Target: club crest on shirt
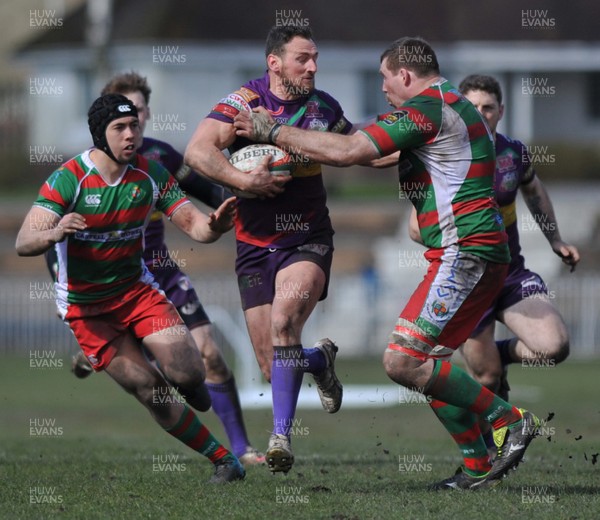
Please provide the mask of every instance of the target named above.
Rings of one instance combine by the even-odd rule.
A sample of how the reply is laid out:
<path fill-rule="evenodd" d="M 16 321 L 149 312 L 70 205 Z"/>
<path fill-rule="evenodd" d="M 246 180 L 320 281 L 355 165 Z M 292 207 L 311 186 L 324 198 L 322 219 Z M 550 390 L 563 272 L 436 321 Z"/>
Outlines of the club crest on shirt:
<path fill-rule="evenodd" d="M 498 172 L 502 173 L 510 170 L 515 168 L 515 164 L 512 155 L 503 155 L 497 157 L 496 166 Z"/>
<path fill-rule="evenodd" d="M 306 110 L 305 117 L 308 118 L 322 118 L 323 114 L 319 112 L 319 102 L 315 100 L 311 101 L 306 102 Z"/>
<path fill-rule="evenodd" d="M 135 203 L 142 201 L 145 194 L 145 192 L 142 188 L 137 185 L 134 185 L 129 192 L 128 196 L 127 197 L 130 202 Z"/>

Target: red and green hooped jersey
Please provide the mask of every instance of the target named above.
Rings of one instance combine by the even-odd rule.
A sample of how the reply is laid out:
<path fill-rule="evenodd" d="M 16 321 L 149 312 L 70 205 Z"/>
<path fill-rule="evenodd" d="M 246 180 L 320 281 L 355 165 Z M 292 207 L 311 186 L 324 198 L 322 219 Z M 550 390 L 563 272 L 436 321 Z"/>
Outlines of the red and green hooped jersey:
<path fill-rule="evenodd" d="M 162 166 L 139 155 L 125 170 L 122 176 L 112 185 L 108 184 L 99 173 L 90 157 L 90 151 L 86 151 L 65 163 L 51 175 L 42 187 L 34 204 L 62 217 L 72 211 L 80 214 L 86 219 L 87 229 L 71 235 L 56 245 L 59 269 L 56 287 L 58 303 L 93 303 L 108 299 L 124 292 L 139 280 L 149 283 L 153 281 L 142 260 L 144 245 L 144 230 L 154 209 L 162 210 L 168 217 L 188 201 L 172 176 Z"/>
<path fill-rule="evenodd" d="M 468 102 L 447 80 L 443 78 L 403 104 L 400 108 L 380 117 L 378 122 L 362 130 L 373 142 L 383 156 L 400 150 L 399 177 L 401 194 L 412 202 L 416 209 L 422 238 L 425 245 L 432 249 L 443 249 L 456 244 L 462 250 L 494 262 L 508 263 L 510 259 L 503 223 L 494 198 L 493 185 L 495 165 L 495 157 L 493 137 L 476 108 Z"/>

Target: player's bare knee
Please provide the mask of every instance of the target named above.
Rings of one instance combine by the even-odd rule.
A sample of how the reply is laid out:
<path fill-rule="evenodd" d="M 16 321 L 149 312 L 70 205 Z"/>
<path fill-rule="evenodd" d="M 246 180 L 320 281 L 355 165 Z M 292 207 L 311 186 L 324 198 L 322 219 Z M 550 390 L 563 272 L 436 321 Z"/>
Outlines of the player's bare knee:
<path fill-rule="evenodd" d="M 193 388 L 203 383 L 205 378 L 204 375 L 204 370 L 197 367 L 189 367 L 189 369 L 184 371 L 171 372 L 166 376 L 172 384 L 178 387 Z"/>
<path fill-rule="evenodd" d="M 178 386 L 192 386 L 196 385 L 198 381 L 203 381 L 205 377 L 205 369 L 202 357 L 199 351 L 192 345 L 184 345 L 173 349 L 173 353 L 168 362 L 161 365 L 161 369 L 169 381 Z"/>
<path fill-rule="evenodd" d="M 539 342 L 535 342 L 534 344 L 528 344 L 527 347 L 530 350 L 523 356 L 528 359 L 534 359 L 542 361 L 551 361 L 555 364 L 561 363 L 563 361 L 568 357 L 570 350 L 570 345 L 567 333 L 564 330 L 564 333 L 554 334 L 550 337 L 540 338 Z"/>
<path fill-rule="evenodd" d="M 411 388 L 417 386 L 414 376 L 414 372 L 422 363 L 422 362 L 405 354 L 388 349 L 384 354 L 383 359 L 383 363 L 385 371 L 389 378 L 398 384 Z"/>
<path fill-rule="evenodd" d="M 203 360 L 207 375 L 207 377 L 214 375 L 225 376 L 230 373 L 229 369 L 220 351 L 216 349 L 206 349 L 203 353 Z"/>
<path fill-rule="evenodd" d="M 557 364 L 562 362 L 569 356 L 570 350 L 570 345 L 568 337 L 564 337 L 558 339 L 554 344 L 548 355 L 548 357 L 552 359 Z"/>
<path fill-rule="evenodd" d="M 417 325 L 400 317 L 397 322 L 397 326 L 391 335 L 389 344 L 384 356 L 384 367 L 389 378 L 397 383 L 407 387 L 421 391 L 430 380 L 430 367 L 424 367 L 430 357 L 444 357 L 452 354 L 452 350 L 437 343 L 436 339 L 430 336 Z"/>

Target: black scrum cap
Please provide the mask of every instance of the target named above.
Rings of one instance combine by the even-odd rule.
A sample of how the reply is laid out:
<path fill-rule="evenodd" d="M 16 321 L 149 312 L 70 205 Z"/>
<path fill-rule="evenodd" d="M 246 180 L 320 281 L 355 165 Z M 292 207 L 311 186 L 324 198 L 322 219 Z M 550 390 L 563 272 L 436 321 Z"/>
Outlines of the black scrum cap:
<path fill-rule="evenodd" d="M 112 159 L 118 162 L 109 147 L 106 138 L 106 127 L 115 119 L 132 116 L 137 117 L 138 113 L 134 104 L 127 98 L 120 94 L 106 94 L 96 99 L 91 106 L 88 112 L 88 125 L 94 144 L 98 149 L 103 151 Z"/>

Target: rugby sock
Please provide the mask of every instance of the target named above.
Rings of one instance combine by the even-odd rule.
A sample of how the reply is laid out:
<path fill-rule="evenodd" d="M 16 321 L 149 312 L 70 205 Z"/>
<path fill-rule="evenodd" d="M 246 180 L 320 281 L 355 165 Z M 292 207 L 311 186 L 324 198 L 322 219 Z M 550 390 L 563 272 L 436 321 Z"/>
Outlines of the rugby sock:
<path fill-rule="evenodd" d="M 223 383 L 217 384 L 207 383 L 206 385 L 211 397 L 213 411 L 216 413 L 223 425 L 230 442 L 233 453 L 238 457 L 242 456 L 250 445 L 244 423 L 237 388 L 233 374 L 230 379 Z"/>
<path fill-rule="evenodd" d="M 274 426 L 273 433 L 289 437 L 292 426 L 303 377 L 305 361 L 302 356 L 302 345 L 287 346 L 274 346 L 274 354 L 271 373 L 271 379 L 273 406 L 273 416 Z"/>
<path fill-rule="evenodd" d="M 438 400 L 470 411 L 478 415 L 491 424 L 494 429 L 520 424 L 522 416 L 518 409 L 505 401 L 476 381 L 458 366 L 446 361 L 435 360 L 433 372 L 424 393 Z"/>
<path fill-rule="evenodd" d="M 514 362 L 511 356 L 510 351 L 510 346 L 515 338 L 510 338 L 512 339 L 499 340 L 495 342 L 499 353 L 502 365 L 505 366 L 510 364 Z"/>
<path fill-rule="evenodd" d="M 461 451 L 464 461 L 465 472 L 473 476 L 482 476 L 489 472 L 491 468 L 489 457 L 485 443 L 482 437 L 478 422 L 479 420 L 478 416 L 472 412 L 434 399 L 430 404 L 431 408 L 445 428 L 451 435 Z"/>
<path fill-rule="evenodd" d="M 304 371 L 314 374 L 318 373 L 322 371 L 327 368 L 327 361 L 324 354 L 320 349 L 316 348 L 303 348 L 303 357 L 306 361 L 304 365 Z"/>
<path fill-rule="evenodd" d="M 227 456 L 232 456 L 228 450 L 219 442 L 201 422 L 191 409 L 185 404 L 183 412 L 177 423 L 172 428 L 164 428 L 167 432 L 192 449 L 208 458 L 213 464 Z"/>

